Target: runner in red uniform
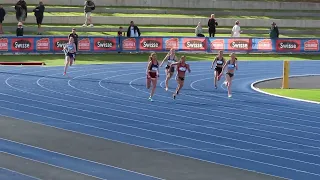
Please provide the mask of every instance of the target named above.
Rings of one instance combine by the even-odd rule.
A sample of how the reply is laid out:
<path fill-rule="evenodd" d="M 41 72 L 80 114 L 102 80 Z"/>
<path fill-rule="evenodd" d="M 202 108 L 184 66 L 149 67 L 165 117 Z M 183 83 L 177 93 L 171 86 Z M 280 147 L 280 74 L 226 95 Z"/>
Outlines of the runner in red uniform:
<path fill-rule="evenodd" d="M 146 71 L 147 79 L 147 88 L 150 89 L 151 83 L 151 81 L 153 86 L 149 97 L 150 102 L 151 101 L 153 101 L 152 97 L 153 97 L 156 87 L 157 83 L 157 80 L 159 76 L 159 64 L 156 55 L 156 53 L 152 53 L 149 57 L 148 64 Z"/>
<path fill-rule="evenodd" d="M 176 89 L 176 91 L 173 95 L 174 100 L 175 99 L 182 87 L 183 87 L 185 78 L 185 73 L 188 69 L 189 74 L 191 72 L 189 64 L 188 64 L 185 62 L 186 58 L 185 56 L 182 56 L 179 62 L 171 64 L 170 66 L 172 66 L 176 65 L 177 69 L 177 72 L 176 79 L 178 83 L 178 85 Z"/>

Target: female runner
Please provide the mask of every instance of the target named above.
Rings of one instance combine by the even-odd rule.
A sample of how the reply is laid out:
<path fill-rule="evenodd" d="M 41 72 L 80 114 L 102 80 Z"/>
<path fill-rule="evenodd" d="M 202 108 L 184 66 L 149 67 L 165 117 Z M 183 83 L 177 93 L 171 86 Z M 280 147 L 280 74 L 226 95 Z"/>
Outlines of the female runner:
<path fill-rule="evenodd" d="M 146 71 L 147 79 L 147 89 L 150 89 L 151 84 L 151 82 L 153 86 L 150 95 L 149 100 L 152 101 L 153 101 L 152 97 L 153 97 L 156 87 L 157 83 L 157 80 L 159 76 L 159 64 L 157 60 L 156 53 L 152 53 L 149 57 L 148 64 Z"/>
<path fill-rule="evenodd" d="M 178 58 L 177 57 L 175 53 L 175 51 L 172 47 L 160 65 L 161 68 L 165 60 L 167 60 L 166 70 L 165 71 L 166 75 L 165 86 L 165 90 L 168 91 L 168 83 L 172 76 L 173 76 L 175 69 L 175 67 L 173 67 L 169 66 L 173 63 L 175 63 Z"/>
<path fill-rule="evenodd" d="M 185 56 L 182 56 L 179 62 L 175 63 L 173 63 L 169 66 L 171 67 L 175 65 L 177 66 L 177 73 L 176 78 L 178 85 L 176 89 L 176 91 L 173 95 L 174 100 L 175 99 L 182 87 L 183 87 L 185 78 L 185 72 L 188 70 L 190 74 L 191 70 L 189 64 L 188 64 L 185 62 L 186 58 Z"/>
<path fill-rule="evenodd" d="M 222 69 L 226 61 L 225 60 L 223 56 L 223 51 L 219 51 L 218 57 L 217 55 L 216 57 L 212 63 L 211 69 L 213 69 L 214 64 L 216 64 L 215 68 L 214 77 L 214 84 L 216 90 L 217 88 L 217 81 L 221 80 L 220 79 L 219 76 L 222 72 Z"/>
<path fill-rule="evenodd" d="M 232 79 L 233 79 L 235 69 L 236 70 L 238 70 L 237 57 L 236 59 L 235 53 L 231 53 L 231 55 L 230 53 L 231 59 L 227 61 L 223 67 L 222 72 L 223 72 L 227 66 L 226 81 L 226 85 L 228 89 L 228 96 L 229 98 L 232 97 L 231 92 Z M 219 75 L 219 79 L 221 77 L 223 73 L 222 73 Z"/>
<path fill-rule="evenodd" d="M 71 66 L 73 62 L 75 56 L 76 50 L 76 46 L 74 42 L 74 38 L 72 37 L 70 37 L 69 40 L 69 42 L 65 45 L 63 50 L 65 53 L 65 62 L 64 75 L 66 75 L 67 69 L 69 64 Z"/>

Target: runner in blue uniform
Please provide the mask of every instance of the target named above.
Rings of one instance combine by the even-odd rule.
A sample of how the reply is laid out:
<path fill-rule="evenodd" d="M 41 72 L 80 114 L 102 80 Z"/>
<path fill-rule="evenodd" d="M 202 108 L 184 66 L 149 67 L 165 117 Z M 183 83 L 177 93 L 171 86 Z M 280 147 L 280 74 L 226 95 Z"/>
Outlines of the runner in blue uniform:
<path fill-rule="evenodd" d="M 232 97 L 231 90 L 232 80 L 234 76 L 234 71 L 237 70 L 238 70 L 237 57 L 236 59 L 235 53 L 231 53 L 230 55 L 231 59 L 227 61 L 223 67 L 222 72 L 226 69 L 224 68 L 227 68 L 226 78 L 226 82 L 224 83 L 227 87 L 228 91 L 228 96 L 229 98 Z M 222 73 L 219 75 L 219 79 L 221 77 L 223 73 Z"/>
<path fill-rule="evenodd" d="M 159 76 L 159 64 L 156 55 L 156 53 L 152 53 L 149 57 L 148 64 L 146 71 L 147 79 L 147 89 L 150 89 L 152 82 L 153 88 L 152 86 L 151 92 L 149 98 L 150 101 L 153 101 L 152 97 L 153 97 L 156 87 L 158 78 Z"/>
<path fill-rule="evenodd" d="M 213 68 L 216 63 L 214 74 L 214 85 L 217 90 L 217 80 L 218 82 L 220 80 L 219 76 L 222 72 L 222 69 L 226 61 L 225 60 L 223 56 L 223 51 L 219 51 L 218 57 L 217 55 L 212 63 L 211 69 L 213 69 Z"/>
<path fill-rule="evenodd" d="M 64 75 L 66 75 L 67 69 L 69 65 L 71 66 L 73 62 L 75 56 L 76 50 L 76 46 L 74 42 L 74 38 L 70 36 L 69 41 L 64 47 L 63 50 L 65 54 L 65 62 Z"/>
<path fill-rule="evenodd" d="M 170 65 L 173 63 L 176 63 L 178 58 L 177 57 L 175 53 L 175 50 L 174 49 L 170 49 L 170 50 L 166 56 L 163 60 L 160 65 L 161 68 L 163 64 L 167 59 L 166 71 L 165 69 L 166 76 L 165 85 L 165 90 L 168 91 L 168 83 L 171 78 L 173 75 L 175 71 L 175 67 Z"/>

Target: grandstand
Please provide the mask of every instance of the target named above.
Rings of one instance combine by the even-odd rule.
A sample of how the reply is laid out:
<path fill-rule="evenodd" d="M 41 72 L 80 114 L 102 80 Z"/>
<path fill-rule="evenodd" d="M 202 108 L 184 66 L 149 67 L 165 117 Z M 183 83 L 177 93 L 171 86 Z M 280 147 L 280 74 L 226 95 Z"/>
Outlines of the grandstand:
<path fill-rule="evenodd" d="M 315 0 L 310 0 L 310 2 L 289 2 L 294 0 L 286 0 L 252 1 L 220 1 L 205 0 L 173 1 L 168 0 L 156 1 L 151 0 L 143 1 L 134 1 L 130 0 L 116 1 L 95 0 L 96 8 L 93 14 L 94 27 L 80 27 L 84 23 L 83 6 L 83 0 L 56 0 L 52 1 L 44 0 L 44 4 L 46 8 L 45 16 L 43 21 L 44 35 L 61 35 L 68 34 L 73 27 L 77 28 L 80 35 L 100 35 L 115 36 L 119 26 L 123 26 L 125 30 L 132 19 L 139 27 L 143 36 L 194 36 L 194 30 L 198 22 L 201 22 L 206 36 L 208 35 L 206 25 L 210 14 L 214 13 L 219 24 L 216 36 L 223 37 L 230 37 L 230 32 L 235 20 L 239 20 L 243 31 L 242 37 L 268 37 L 269 29 L 272 22 L 276 22 L 280 29 L 280 38 L 297 37 L 320 37 L 320 32 L 315 30 L 320 26 L 320 15 L 318 11 L 320 8 L 320 3 L 311 3 Z M 14 34 L 17 22 L 15 17 L 14 2 L 10 0 L 5 0 L 3 4 L 7 12 L 7 15 L 4 22 L 4 29 L 7 34 Z M 27 0 L 29 14 L 25 24 L 25 34 L 36 34 L 36 21 L 32 11 L 38 0 Z"/>

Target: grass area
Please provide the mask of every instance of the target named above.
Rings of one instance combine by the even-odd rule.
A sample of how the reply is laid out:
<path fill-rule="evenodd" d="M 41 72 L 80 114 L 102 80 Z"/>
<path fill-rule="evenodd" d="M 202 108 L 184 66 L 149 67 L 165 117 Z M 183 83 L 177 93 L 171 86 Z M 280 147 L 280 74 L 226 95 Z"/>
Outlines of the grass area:
<path fill-rule="evenodd" d="M 195 37 L 195 33 L 186 33 L 156 32 L 142 32 L 142 36 L 150 36 L 165 37 L 169 36 L 188 37 Z M 79 36 L 117 36 L 117 32 L 92 32 L 86 31 L 88 32 L 81 32 L 79 31 L 77 32 Z M 320 37 L 320 34 L 313 35 L 301 34 L 290 34 L 286 35 L 280 35 L 280 38 L 316 38 Z M 269 36 L 267 30 L 265 34 L 241 34 L 241 37 L 247 37 L 268 38 Z M 70 31 L 63 32 L 59 31 L 47 31 L 42 34 L 44 35 L 66 35 L 70 34 Z M 215 37 L 230 37 L 230 36 L 229 32 L 228 34 L 216 34 Z M 25 31 L 24 35 L 35 35 L 38 33 L 36 32 Z M 9 35 L 16 34 L 15 32 L 5 32 L 5 35 Z"/>
<path fill-rule="evenodd" d="M 218 8 L 181 8 L 169 7 L 165 7 L 165 10 L 173 10 L 192 11 L 208 11 L 212 12 L 221 11 L 243 12 L 241 11 L 260 12 L 280 12 L 278 11 L 285 12 L 308 12 L 310 13 L 315 12 L 319 12 L 316 10 L 298 10 L 300 9 L 294 10 L 286 10 L 280 9 L 282 10 L 274 9 L 228 9 L 222 8 L 224 9 Z M 140 10 L 164 10 L 164 7 L 148 7 L 130 6 L 98 6 L 95 8 L 100 9 L 98 8 L 107 9 L 121 9 Z M 83 6 L 59 6 L 45 5 L 46 9 L 55 8 L 66 8 L 79 9 L 83 10 Z M 28 9 L 32 9 L 37 5 L 28 5 Z M 9 5 L 8 5 L 3 6 L 8 8 Z M 320 1 L 314 0 L 315 2 L 319 2 Z M 301 2 L 298 0 L 294 2 Z M 12 5 L 9 7 L 14 8 Z M 257 0 L 253 0 L 251 1 L 255 1 Z M 293 2 L 295 1 L 293 0 L 291 1 Z"/>
<path fill-rule="evenodd" d="M 301 99 L 306 100 L 315 101 L 320 102 L 320 89 L 260 89 L 262 90 L 269 93 L 279 95 L 288 97 Z"/>
<path fill-rule="evenodd" d="M 104 54 L 78 55 L 76 62 L 78 64 L 104 64 L 108 63 L 129 62 L 146 62 L 149 55 L 149 53 L 137 54 L 120 54 L 114 53 L 112 54 Z M 44 61 L 49 66 L 62 66 L 64 62 L 64 55 L 0 55 L 0 61 L 13 62 L 21 62 L 21 61 L 25 62 Z M 240 61 L 243 60 L 255 61 L 266 60 L 319 60 L 319 55 L 301 55 L 297 54 L 293 55 L 268 54 L 239 54 L 237 56 Z M 188 61 L 212 61 L 215 55 L 211 54 L 185 54 Z M 165 57 L 166 53 L 157 53 L 158 60 L 161 60 Z M 179 57 L 182 53 L 177 53 Z"/>
<path fill-rule="evenodd" d="M 136 14 L 118 13 L 92 13 L 92 16 L 101 16 L 112 17 L 110 16 L 117 17 L 144 17 L 165 18 L 208 18 L 208 15 L 198 15 L 178 14 L 140 14 L 134 13 Z M 225 18 L 238 19 L 304 19 L 309 20 L 307 19 L 314 20 L 320 20 L 320 17 L 317 17 L 289 16 L 290 17 L 284 16 L 237 16 L 217 16 L 217 19 Z M 80 12 L 45 12 L 44 15 L 45 17 L 52 16 L 69 16 L 67 17 L 74 16 L 84 16 L 84 13 Z M 27 14 L 29 17 L 35 15 L 31 12 Z M 7 14 L 13 15 L 16 13 L 14 12 L 10 12 Z"/>
<path fill-rule="evenodd" d="M 172 25 L 168 26 L 162 25 L 139 25 L 139 28 L 148 28 L 167 29 L 194 29 L 196 28 L 192 26 Z M 43 24 L 42 27 L 69 27 L 67 28 L 79 27 L 83 25 L 75 24 Z M 117 28 L 121 26 L 125 28 L 125 30 L 128 26 L 128 24 L 120 25 L 102 25 L 98 24 L 93 27 L 95 28 Z M 269 31 L 269 28 L 271 27 L 255 27 L 245 26 L 241 26 L 241 29 L 244 31 L 248 29 L 249 30 L 264 30 Z M 300 27 L 295 28 L 285 27 L 281 27 L 281 30 L 317 30 L 320 28 L 298 28 Z M 220 26 L 216 28 L 220 30 L 231 30 L 232 27 L 230 26 Z M 17 24 L 15 23 L 4 23 L 3 26 L 17 26 Z M 37 25 L 35 24 L 25 24 L 25 26 L 30 27 L 37 27 Z M 205 28 L 207 27 L 202 27 Z"/>

